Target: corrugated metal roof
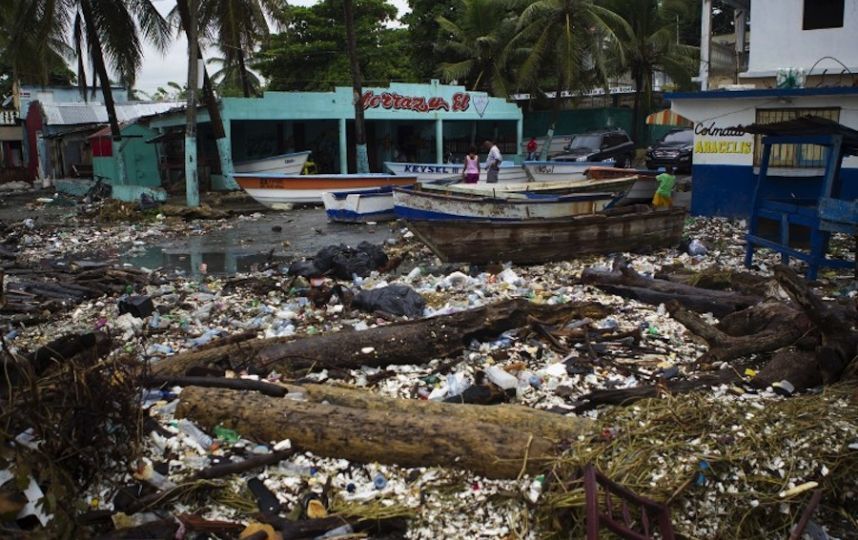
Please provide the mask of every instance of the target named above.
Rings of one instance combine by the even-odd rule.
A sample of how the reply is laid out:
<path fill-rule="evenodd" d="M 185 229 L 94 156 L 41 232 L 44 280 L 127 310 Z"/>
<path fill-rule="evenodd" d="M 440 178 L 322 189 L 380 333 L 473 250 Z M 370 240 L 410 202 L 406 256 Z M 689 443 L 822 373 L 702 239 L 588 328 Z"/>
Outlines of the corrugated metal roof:
<path fill-rule="evenodd" d="M 99 103 L 73 102 L 67 103 L 42 103 L 41 107 L 46 119 L 46 124 L 55 126 L 70 125 L 97 124 L 109 122 L 106 107 Z M 140 117 L 164 112 L 181 105 L 181 102 L 136 102 L 115 104 L 118 121 L 125 123 L 133 121 Z"/>

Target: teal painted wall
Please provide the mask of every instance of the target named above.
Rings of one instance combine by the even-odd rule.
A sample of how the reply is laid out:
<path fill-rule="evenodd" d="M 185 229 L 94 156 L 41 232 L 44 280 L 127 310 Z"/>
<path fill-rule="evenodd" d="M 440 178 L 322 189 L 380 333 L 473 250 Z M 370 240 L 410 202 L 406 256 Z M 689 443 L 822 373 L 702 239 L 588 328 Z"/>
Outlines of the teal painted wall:
<path fill-rule="evenodd" d="M 145 142 L 158 134 L 155 131 L 139 124 L 131 124 L 122 128 L 123 140 L 121 152 L 126 168 L 127 183 L 122 187 L 119 183 L 118 166 L 116 160 L 119 154 L 114 143 L 113 155 L 109 157 L 93 157 L 93 170 L 95 175 L 106 178 L 108 183 L 114 186 L 115 197 L 126 200 L 136 194 L 142 193 L 147 188 L 160 188 L 161 180 L 158 169 L 158 159 L 155 145 Z"/>

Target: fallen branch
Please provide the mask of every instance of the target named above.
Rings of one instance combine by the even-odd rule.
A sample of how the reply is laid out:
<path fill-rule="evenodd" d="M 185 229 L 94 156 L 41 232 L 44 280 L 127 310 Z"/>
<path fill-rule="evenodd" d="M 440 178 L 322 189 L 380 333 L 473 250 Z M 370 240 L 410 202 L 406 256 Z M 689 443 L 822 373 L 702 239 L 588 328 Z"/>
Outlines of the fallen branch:
<path fill-rule="evenodd" d="M 414 401 L 405 400 L 396 411 L 371 408 L 353 408 L 330 404 L 265 397 L 259 394 L 220 389 L 187 388 L 182 393 L 177 416 L 190 418 L 202 426 L 210 429 L 219 424 L 239 431 L 248 438 L 266 441 L 288 438 L 301 449 L 321 456 L 347 459 L 351 461 L 396 464 L 406 467 L 456 466 L 490 478 L 516 478 L 527 453 L 526 472 L 536 472 L 557 455 L 556 443 L 538 431 L 518 429 L 509 425 L 505 416 L 497 407 L 480 407 L 471 414 L 481 415 L 480 421 L 464 422 L 455 416 L 457 410 L 475 407 L 471 405 L 436 404 L 442 414 L 433 414 L 416 407 L 407 412 L 401 410 Z M 591 427 L 591 423 L 581 419 L 565 419 L 570 421 L 569 430 L 580 435 Z"/>
<path fill-rule="evenodd" d="M 144 379 L 144 384 L 148 386 L 195 386 L 213 388 L 225 388 L 239 390 L 255 391 L 273 397 L 284 397 L 288 392 L 288 388 L 279 385 L 258 380 L 216 377 L 192 376 L 164 376 L 154 375 Z"/>
<path fill-rule="evenodd" d="M 515 299 L 466 311 L 414 321 L 399 322 L 362 331 L 328 333 L 295 339 L 290 338 L 257 339 L 201 351 L 197 351 L 176 355 L 153 366 L 154 374 L 165 376 L 181 375 L 196 367 L 215 367 L 236 370 L 246 369 L 262 374 L 275 370 L 287 372 L 303 369 L 378 367 L 402 364 L 424 364 L 436 358 L 444 358 L 460 352 L 473 340 L 491 339 L 507 330 L 527 326 L 531 316 L 550 323 L 567 319 L 572 316 L 600 319 L 608 315 L 608 309 L 600 304 L 591 303 L 550 306 L 533 304 L 523 299 Z"/>

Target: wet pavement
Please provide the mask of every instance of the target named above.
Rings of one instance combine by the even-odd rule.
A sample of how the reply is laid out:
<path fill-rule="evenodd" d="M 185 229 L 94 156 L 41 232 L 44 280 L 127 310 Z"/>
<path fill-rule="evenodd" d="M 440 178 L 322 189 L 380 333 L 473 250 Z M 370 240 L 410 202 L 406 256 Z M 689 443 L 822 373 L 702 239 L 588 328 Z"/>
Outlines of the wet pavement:
<path fill-rule="evenodd" d="M 310 207 L 281 212 L 259 213 L 232 219 L 230 227 L 208 231 L 203 235 L 194 235 L 179 239 L 167 240 L 142 247 L 121 257 L 120 261 L 138 267 L 152 269 L 160 268 L 164 270 L 197 276 L 201 274 L 201 267 L 209 274 L 226 274 L 251 271 L 268 263 L 283 263 L 314 254 L 323 247 L 340 243 L 356 245 L 365 240 L 379 245 L 392 237 L 397 225 L 393 223 L 379 223 L 375 225 L 330 223 L 321 207 Z"/>

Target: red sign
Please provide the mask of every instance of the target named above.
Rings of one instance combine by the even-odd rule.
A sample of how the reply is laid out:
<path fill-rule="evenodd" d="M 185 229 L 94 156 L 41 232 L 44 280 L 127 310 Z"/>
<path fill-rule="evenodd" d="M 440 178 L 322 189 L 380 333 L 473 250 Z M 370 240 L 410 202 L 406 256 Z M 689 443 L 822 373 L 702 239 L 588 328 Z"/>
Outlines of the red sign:
<path fill-rule="evenodd" d="M 396 93 L 386 92 L 376 94 L 370 90 L 363 94 L 361 101 L 364 110 L 381 108 L 389 110 L 406 110 L 418 112 L 428 112 L 440 110 L 456 112 L 462 112 L 468 110 L 470 106 L 470 95 L 466 93 L 457 93 L 452 96 L 452 106 L 446 99 L 439 97 L 428 97 L 404 96 Z"/>

